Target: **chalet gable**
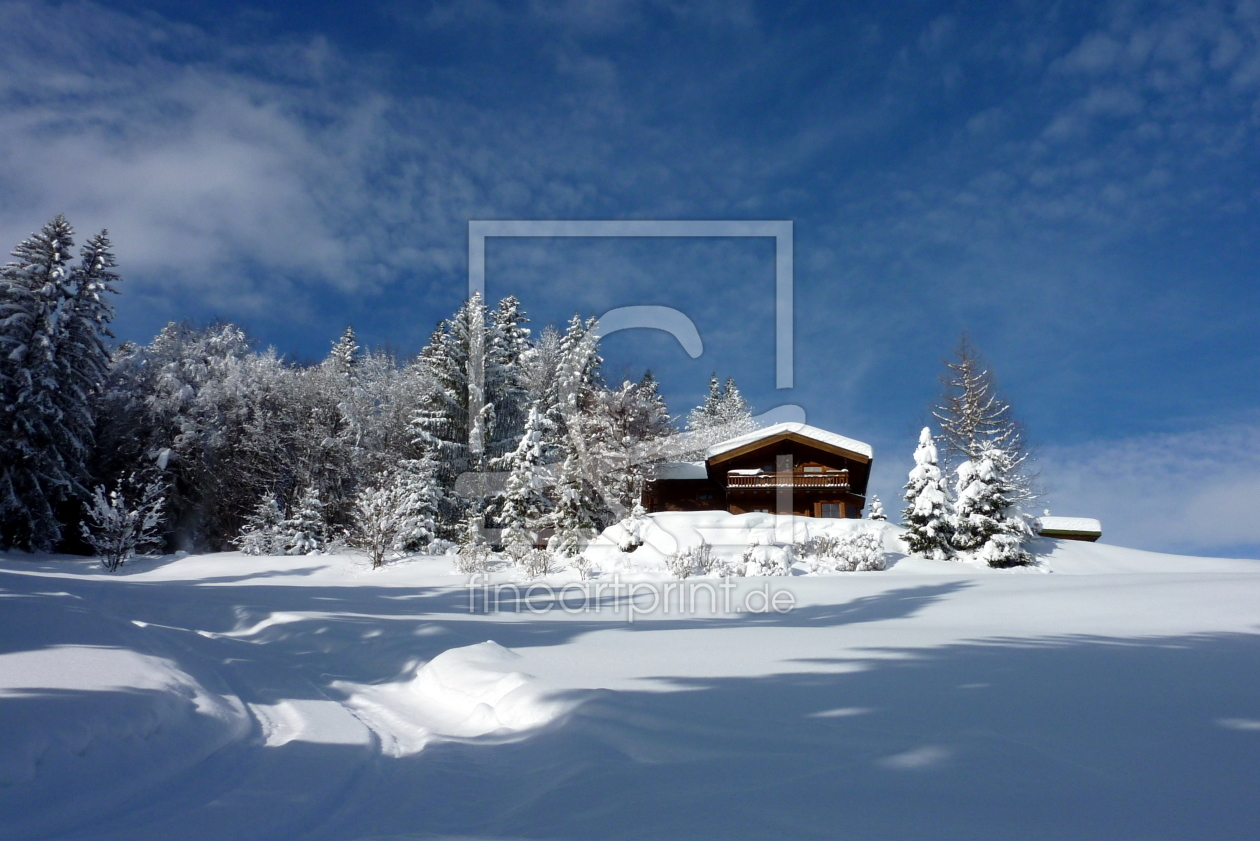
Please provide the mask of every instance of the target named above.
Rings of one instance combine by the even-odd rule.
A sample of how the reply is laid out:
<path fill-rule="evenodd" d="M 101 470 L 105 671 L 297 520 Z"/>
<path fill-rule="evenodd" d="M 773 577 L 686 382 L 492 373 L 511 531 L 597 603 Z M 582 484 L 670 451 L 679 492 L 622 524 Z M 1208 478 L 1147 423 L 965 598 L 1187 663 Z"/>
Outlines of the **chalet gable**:
<path fill-rule="evenodd" d="M 802 423 L 785 422 L 754 431 L 711 446 L 705 453 L 707 464 L 716 465 L 749 453 L 764 449 L 782 441 L 791 441 L 869 465 L 873 457 L 873 450 L 869 444 Z"/>

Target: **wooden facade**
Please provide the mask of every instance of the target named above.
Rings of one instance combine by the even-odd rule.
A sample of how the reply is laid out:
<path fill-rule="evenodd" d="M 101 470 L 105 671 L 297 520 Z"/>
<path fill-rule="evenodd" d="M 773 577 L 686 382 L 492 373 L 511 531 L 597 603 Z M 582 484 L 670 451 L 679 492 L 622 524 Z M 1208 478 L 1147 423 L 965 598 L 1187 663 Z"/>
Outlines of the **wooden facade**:
<path fill-rule="evenodd" d="M 661 465 L 659 478 L 645 488 L 643 503 L 648 512 L 722 510 L 737 514 L 757 512 L 780 512 L 812 517 L 859 518 L 864 507 L 871 466 L 870 447 L 802 424 L 782 424 L 732 441 L 730 445 L 711 448 L 705 462 Z"/>

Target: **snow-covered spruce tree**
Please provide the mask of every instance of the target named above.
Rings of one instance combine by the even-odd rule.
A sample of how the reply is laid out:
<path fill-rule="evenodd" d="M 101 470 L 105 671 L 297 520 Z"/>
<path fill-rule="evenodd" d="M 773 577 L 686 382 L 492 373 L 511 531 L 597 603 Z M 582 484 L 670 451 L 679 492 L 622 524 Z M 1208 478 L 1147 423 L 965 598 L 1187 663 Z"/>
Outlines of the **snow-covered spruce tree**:
<path fill-rule="evenodd" d="M 945 472 L 965 461 L 976 461 L 986 446 L 997 447 L 1006 454 L 1004 465 L 1014 502 L 1028 502 L 1037 499 L 1036 476 L 1028 470 L 1029 452 L 1022 426 L 1015 417 L 1009 404 L 999 393 L 994 376 L 965 334 L 958 343 L 952 360 L 946 362 L 946 371 L 941 378 L 943 393 L 933 412 L 941 427 L 940 439 L 943 443 L 942 462 Z"/>
<path fill-rule="evenodd" d="M 281 523 L 279 530 L 279 538 L 285 555 L 304 555 L 323 550 L 327 539 L 328 531 L 324 516 L 324 505 L 316 488 L 308 486 L 302 493 L 293 508 L 292 515 Z"/>
<path fill-rule="evenodd" d="M 283 513 L 274 495 L 269 492 L 259 499 L 252 512 L 244 521 L 244 525 L 233 544 L 244 554 L 260 556 L 285 554 L 286 541 L 282 537 Z"/>
<path fill-rule="evenodd" d="M 555 526 L 557 517 L 571 523 L 573 512 L 580 509 L 582 521 L 593 527 L 608 525 L 613 519 L 599 492 L 600 478 L 599 454 L 587 426 L 596 396 L 604 390 L 599 371 L 602 361 L 598 349 L 597 319 L 584 320 L 575 314 L 560 341 L 558 367 L 555 379 L 556 397 L 552 413 L 549 417 L 554 457 L 562 465 L 553 490 L 553 509 L 549 517 Z M 562 513 L 562 505 L 578 506 Z"/>
<path fill-rule="evenodd" d="M 686 458 L 702 458 L 707 447 L 753 431 L 758 428 L 751 411 L 732 378 L 728 378 L 723 387 L 715 373 L 710 379 L 709 392 L 704 402 L 688 415 L 686 426 L 688 437 Z"/>
<path fill-rule="evenodd" d="M 577 454 L 571 454 L 565 460 L 558 476 L 556 489 L 557 497 L 553 511 L 548 515 L 548 522 L 555 530 L 548 543 L 548 549 L 561 557 L 570 558 L 581 553 L 584 541 L 589 539 L 594 535 L 598 512 L 589 495 L 589 484 L 585 478 Z"/>
<path fill-rule="evenodd" d="M 874 521 L 886 521 L 887 517 L 883 509 L 882 503 L 877 495 L 872 495 L 871 502 L 868 511 L 868 519 Z"/>
<path fill-rule="evenodd" d="M 547 325 L 531 347 L 522 352 L 518 360 L 518 366 L 521 384 L 525 390 L 525 404 L 540 411 L 547 417 L 552 417 L 556 409 L 558 398 L 557 380 L 561 365 L 561 354 L 562 336 L 553 325 Z"/>
<path fill-rule="evenodd" d="M 552 419 L 558 438 L 568 438 L 566 446 L 585 455 L 585 442 L 581 435 L 571 433 L 570 420 L 587 408 L 592 394 L 602 386 L 600 371 L 603 361 L 599 353 L 599 339 L 596 331 L 597 320 L 593 317 L 585 321 L 575 314 L 560 339 L 554 388 L 555 392 Z"/>
<path fill-rule="evenodd" d="M 104 486 L 97 486 L 85 507 L 85 516 L 80 525 L 83 537 L 100 559 L 107 570 L 114 571 L 140 551 L 161 546 L 163 539 L 161 532 L 164 500 L 163 491 L 164 484 L 159 478 L 141 482 L 133 475 L 107 493 Z"/>
<path fill-rule="evenodd" d="M 421 552 L 436 538 L 436 520 L 442 491 L 435 478 L 436 466 L 430 457 L 401 461 L 388 480 L 396 489 L 402 525 L 396 544 L 398 551 Z"/>
<path fill-rule="evenodd" d="M 345 375 L 350 375 L 357 367 L 361 359 L 360 350 L 353 327 L 348 325 L 340 339 L 334 343 L 327 361 L 328 366 L 336 372 Z"/>
<path fill-rule="evenodd" d="M 1032 534 L 1026 519 L 1012 499 L 1015 490 L 1008 478 L 1012 475 L 1006 462 L 1009 457 L 1000 447 L 987 443 L 981 446 L 977 459 L 965 461 L 958 467 L 955 525 L 953 544 L 958 550 L 974 552 L 976 558 L 993 567 L 1008 567 L 1032 563 L 1032 557 L 1022 546 Z"/>
<path fill-rule="evenodd" d="M 938 465 L 938 456 L 931 430 L 925 426 L 921 432 L 914 455 L 915 467 L 910 471 L 904 494 L 906 504 L 902 517 L 907 533 L 904 539 L 910 552 L 941 560 L 952 557 L 951 541 L 953 532 L 952 518 L 946 486 Z"/>
<path fill-rule="evenodd" d="M 510 295 L 500 301 L 495 310 L 489 314 L 489 320 L 486 326 L 486 345 L 487 371 L 493 375 L 487 389 L 490 399 L 494 401 L 493 457 L 511 448 L 511 443 L 521 434 L 531 404 L 522 369 L 522 359 L 530 350 L 530 330 L 522 325 L 529 322 L 516 297 Z"/>
<path fill-rule="evenodd" d="M 500 542 L 509 556 L 518 561 L 535 546 L 537 532 L 544 524 L 544 519 L 550 505 L 546 492 L 550 482 L 545 468 L 547 419 L 536 407 L 529 411 L 522 437 L 516 449 L 498 462 L 496 466 L 509 473 L 499 509 L 499 517 L 502 527 Z"/>
<path fill-rule="evenodd" d="M 108 357 L 103 340 L 113 313 L 103 294 L 118 280 L 107 236 L 102 232 L 81 249 L 81 265 L 70 267 L 73 232 L 65 218 L 59 215 L 13 250 L 14 261 L 0 269 L 0 547 L 15 546 L 36 550 L 49 550 L 63 538 L 57 508 L 87 495 L 87 460 L 93 448 L 94 397 L 104 378 Z"/>
<path fill-rule="evenodd" d="M 520 323 L 525 319 L 511 299 L 505 300 L 504 307 L 489 315 L 479 296 L 473 295 L 450 320 L 442 321 L 419 357 L 429 385 L 411 419 L 413 443 L 431 453 L 439 467 L 437 478 L 444 491 L 441 521 L 449 528 L 463 517 L 468 505 L 483 506 L 486 502 L 475 492 L 456 493 L 456 481 L 462 474 L 483 472 L 491 460 L 501 457 L 515 446 L 526 413 L 519 404 L 527 394 L 519 379 Z"/>

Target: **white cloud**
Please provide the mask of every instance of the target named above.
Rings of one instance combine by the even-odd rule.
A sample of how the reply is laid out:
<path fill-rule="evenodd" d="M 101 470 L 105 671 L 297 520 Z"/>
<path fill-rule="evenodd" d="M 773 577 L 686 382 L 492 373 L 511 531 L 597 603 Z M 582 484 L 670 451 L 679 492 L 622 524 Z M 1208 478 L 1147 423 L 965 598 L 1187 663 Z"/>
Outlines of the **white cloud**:
<path fill-rule="evenodd" d="M 286 315 L 299 315 L 308 296 L 323 290 L 341 294 L 370 293 L 403 278 L 435 277 L 459 286 L 465 221 L 476 217 L 569 215 L 591 195 L 592 146 L 567 126 L 534 112 L 478 110 L 459 101 L 382 89 L 362 59 L 352 66 L 322 39 L 259 46 L 217 42 L 195 29 L 159 20 L 132 18 L 92 4 L 48 5 L 22 2 L 0 4 L 0 31 L 24 33 L 0 54 L 0 243 L 14 244 L 56 213 L 65 213 L 81 232 L 109 228 L 132 296 L 181 302 L 171 309 L 248 318 L 284 305 Z"/>
<path fill-rule="evenodd" d="M 1103 521 L 1104 541 L 1141 548 L 1202 554 L 1260 545 L 1260 423 L 1238 423 L 1199 430 L 1047 448 L 1040 457 L 1043 478 L 1053 491 L 1047 502 L 1055 515 L 1097 517 Z"/>

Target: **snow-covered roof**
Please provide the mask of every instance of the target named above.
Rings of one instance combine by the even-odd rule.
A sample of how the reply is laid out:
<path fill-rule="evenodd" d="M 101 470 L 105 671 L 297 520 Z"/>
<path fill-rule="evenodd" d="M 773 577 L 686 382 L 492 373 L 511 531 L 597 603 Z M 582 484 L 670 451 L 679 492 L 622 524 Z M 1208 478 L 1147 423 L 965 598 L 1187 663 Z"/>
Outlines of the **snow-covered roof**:
<path fill-rule="evenodd" d="M 708 479 L 707 467 L 704 462 L 664 462 L 656 465 L 656 475 L 657 479 L 670 480 Z"/>
<path fill-rule="evenodd" d="M 772 425 L 719 443 L 707 449 L 706 458 L 710 459 L 722 454 L 742 447 L 760 440 L 788 433 L 792 433 L 869 458 L 873 458 L 873 449 L 869 444 L 802 423 L 785 422 Z"/>
<path fill-rule="evenodd" d="M 1091 518 L 1049 516 L 1038 517 L 1038 532 L 1050 531 L 1059 532 L 1076 532 L 1102 535 L 1101 521 Z"/>

